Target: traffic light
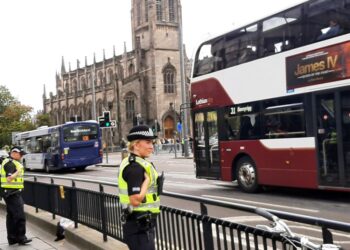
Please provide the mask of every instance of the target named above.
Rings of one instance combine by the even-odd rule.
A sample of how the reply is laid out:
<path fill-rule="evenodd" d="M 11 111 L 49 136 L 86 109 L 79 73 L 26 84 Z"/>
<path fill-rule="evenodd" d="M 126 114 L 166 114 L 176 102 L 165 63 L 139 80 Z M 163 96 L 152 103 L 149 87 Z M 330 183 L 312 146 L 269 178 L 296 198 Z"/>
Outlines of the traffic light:
<path fill-rule="evenodd" d="M 103 112 L 104 122 L 104 127 L 109 127 L 111 126 L 110 115 L 110 111 L 105 111 Z"/>
<path fill-rule="evenodd" d="M 103 115 L 102 117 L 99 117 L 99 123 L 100 127 L 111 127 L 112 124 L 110 118 L 110 111 L 105 111 L 104 110 Z"/>

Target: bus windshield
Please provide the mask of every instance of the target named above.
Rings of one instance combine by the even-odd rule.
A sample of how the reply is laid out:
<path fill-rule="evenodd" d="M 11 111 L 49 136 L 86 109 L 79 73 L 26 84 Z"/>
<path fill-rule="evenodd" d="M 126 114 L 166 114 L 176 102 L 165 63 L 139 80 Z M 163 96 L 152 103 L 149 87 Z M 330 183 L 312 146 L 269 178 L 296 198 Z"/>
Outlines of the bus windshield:
<path fill-rule="evenodd" d="M 71 125 L 63 127 L 63 141 L 66 142 L 72 142 L 85 141 L 94 140 L 98 139 L 98 126 L 96 125 L 82 124 L 73 124 L 75 125 Z"/>

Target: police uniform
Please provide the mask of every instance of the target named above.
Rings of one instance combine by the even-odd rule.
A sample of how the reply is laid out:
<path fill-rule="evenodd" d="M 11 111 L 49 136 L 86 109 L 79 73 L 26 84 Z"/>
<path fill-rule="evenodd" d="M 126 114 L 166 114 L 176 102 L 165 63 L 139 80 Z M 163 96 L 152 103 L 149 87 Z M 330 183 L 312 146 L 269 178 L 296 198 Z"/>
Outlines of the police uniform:
<path fill-rule="evenodd" d="M 152 163 L 143 158 L 131 153 L 121 162 L 118 181 L 119 193 L 119 197 L 123 210 L 123 216 L 122 216 L 124 240 L 131 250 L 143 249 L 141 250 L 155 250 L 154 239 L 155 235 L 154 230 L 156 223 L 156 218 L 160 211 L 160 200 L 159 196 L 161 192 L 162 182 L 163 177 L 159 176 Z M 147 126 L 141 125 L 142 126 L 137 126 L 130 130 L 128 137 L 128 141 L 143 139 L 147 140 L 156 138 Z M 138 207 L 133 207 L 130 203 L 129 196 L 141 193 L 141 187 L 145 179 L 145 173 L 149 176 L 150 180 L 145 197 Z"/>
<path fill-rule="evenodd" d="M 26 221 L 24 211 L 24 202 L 22 197 L 21 192 L 24 187 L 24 181 L 23 177 L 24 173 L 24 169 L 20 162 L 10 157 L 2 161 L 1 167 L 1 187 L 3 190 L 3 195 L 6 205 L 7 212 L 6 223 L 8 243 L 11 245 L 18 243 L 22 245 L 28 243 L 32 240 L 25 237 L 26 232 Z M 12 152 L 16 152 L 24 155 L 25 153 L 22 148 L 18 147 L 13 147 L 10 152 L 10 156 Z M 18 170 L 19 173 L 16 178 L 9 182 L 6 178 L 16 173 Z"/>

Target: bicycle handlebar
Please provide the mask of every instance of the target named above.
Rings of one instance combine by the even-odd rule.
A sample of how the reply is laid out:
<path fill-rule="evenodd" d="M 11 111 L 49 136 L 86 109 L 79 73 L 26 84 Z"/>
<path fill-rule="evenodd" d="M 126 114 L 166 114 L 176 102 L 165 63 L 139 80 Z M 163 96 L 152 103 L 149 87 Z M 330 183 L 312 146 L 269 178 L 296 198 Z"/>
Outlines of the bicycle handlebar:
<path fill-rule="evenodd" d="M 275 218 L 273 217 L 279 218 L 266 210 L 261 208 L 256 208 L 255 211 L 255 213 L 271 221 L 274 221 L 275 223 Z"/>
<path fill-rule="evenodd" d="M 255 208 L 255 213 L 269 220 L 270 221 L 274 222 L 273 227 L 257 225 L 257 227 L 280 235 L 286 238 L 289 238 L 290 242 L 295 241 L 293 242 L 298 242 L 302 247 L 303 250 L 305 246 L 307 249 L 318 250 L 328 250 L 332 249 L 335 250 L 339 250 L 342 248 L 333 244 L 324 244 L 322 245 L 316 244 L 312 242 L 306 237 L 300 237 L 295 235 L 284 221 L 280 220 L 280 218 L 274 215 L 266 210 L 262 208 Z"/>

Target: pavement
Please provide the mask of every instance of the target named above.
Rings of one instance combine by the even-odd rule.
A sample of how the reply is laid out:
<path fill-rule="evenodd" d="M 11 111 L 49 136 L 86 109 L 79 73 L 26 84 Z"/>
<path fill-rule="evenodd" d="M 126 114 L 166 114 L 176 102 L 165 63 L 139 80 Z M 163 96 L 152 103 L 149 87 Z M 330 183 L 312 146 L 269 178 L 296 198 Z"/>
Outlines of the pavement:
<path fill-rule="evenodd" d="M 79 223 L 78 228 L 68 228 L 65 232 L 65 239 L 56 242 L 56 226 L 60 219 L 60 217 L 56 215 L 56 219 L 52 219 L 52 214 L 44 211 L 35 212 L 35 208 L 25 205 L 25 212 L 27 221 L 26 226 L 27 231 L 26 236 L 32 239 L 32 242 L 23 246 L 17 244 L 9 246 L 7 241 L 6 222 L 6 208 L 3 200 L 0 203 L 0 250 L 15 250 L 13 249 L 27 250 L 33 249 L 40 250 L 50 250 L 54 249 L 65 250 L 76 250 L 80 249 L 89 250 L 127 250 L 128 248 L 125 244 L 113 238 L 108 237 L 106 242 L 104 242 L 102 233 L 80 224 Z"/>

